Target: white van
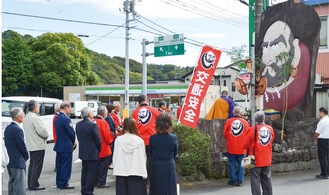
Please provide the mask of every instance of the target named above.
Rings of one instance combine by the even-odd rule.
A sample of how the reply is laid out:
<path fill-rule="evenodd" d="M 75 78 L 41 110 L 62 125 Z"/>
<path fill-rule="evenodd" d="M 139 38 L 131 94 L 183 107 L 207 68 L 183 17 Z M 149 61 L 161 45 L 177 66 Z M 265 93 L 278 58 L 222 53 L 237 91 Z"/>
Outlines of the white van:
<path fill-rule="evenodd" d="M 98 101 L 72 101 L 74 102 L 70 102 L 71 107 L 71 111 L 70 116 L 71 118 L 75 118 L 77 117 L 81 118 L 81 111 L 84 107 L 88 107 L 91 108 L 95 116 L 97 115 L 97 110 L 100 105 L 100 102 Z"/>
<path fill-rule="evenodd" d="M 53 128 L 52 122 L 55 112 L 55 104 L 58 102 L 62 103 L 61 102 L 63 101 L 58 99 L 52 98 L 36 97 L 20 96 L 15 96 L 11 97 L 2 97 L 2 136 L 3 134 L 5 129 L 12 121 L 11 117 L 10 116 L 10 110 L 15 107 L 19 107 L 23 109 L 26 115 L 28 111 L 27 104 L 31 99 L 35 100 L 39 103 L 40 107 L 39 112 L 40 119 L 42 120 L 49 135 L 47 141 L 52 141 L 53 139 Z M 21 123 L 21 127 L 23 128 L 23 126 Z"/>

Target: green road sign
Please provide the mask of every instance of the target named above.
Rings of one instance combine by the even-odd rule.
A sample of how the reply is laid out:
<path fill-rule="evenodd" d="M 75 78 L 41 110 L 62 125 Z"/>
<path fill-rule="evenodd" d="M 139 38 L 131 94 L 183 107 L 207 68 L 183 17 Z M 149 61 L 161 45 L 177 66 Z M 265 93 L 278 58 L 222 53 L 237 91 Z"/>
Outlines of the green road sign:
<path fill-rule="evenodd" d="M 172 56 L 175 55 L 184 55 L 185 50 L 184 47 L 184 34 L 176 34 L 174 35 L 165 36 L 155 37 L 154 40 L 154 57 Z"/>

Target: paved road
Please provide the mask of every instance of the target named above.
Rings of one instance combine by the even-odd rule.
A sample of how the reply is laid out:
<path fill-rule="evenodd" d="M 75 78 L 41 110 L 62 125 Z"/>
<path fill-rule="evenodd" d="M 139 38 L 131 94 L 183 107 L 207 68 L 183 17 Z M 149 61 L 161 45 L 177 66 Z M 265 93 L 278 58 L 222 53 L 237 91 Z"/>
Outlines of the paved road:
<path fill-rule="evenodd" d="M 273 194 L 278 195 L 329 195 L 329 180 L 325 180 L 315 179 L 314 176 L 320 172 L 318 171 L 306 171 L 302 172 L 293 172 L 276 174 L 272 175 L 272 180 Z M 181 194 L 192 195 L 197 195 L 201 194 L 206 195 L 216 195 L 220 194 L 239 195 L 251 194 L 250 184 L 250 180 L 248 176 L 247 176 L 243 187 L 238 187 L 228 186 L 226 183 L 228 179 L 218 180 L 212 180 L 195 184 L 188 185 L 184 184 L 184 188 Z"/>

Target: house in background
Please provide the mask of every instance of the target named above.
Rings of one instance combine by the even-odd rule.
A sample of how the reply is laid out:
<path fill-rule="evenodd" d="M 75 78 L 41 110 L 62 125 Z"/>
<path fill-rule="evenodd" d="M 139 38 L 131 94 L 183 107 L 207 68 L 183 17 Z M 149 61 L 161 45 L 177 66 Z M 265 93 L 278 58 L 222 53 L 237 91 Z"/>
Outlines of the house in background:
<path fill-rule="evenodd" d="M 222 91 L 226 90 L 227 91 L 228 91 L 230 97 L 240 106 L 246 111 L 249 106 L 249 98 L 247 95 L 243 95 L 239 93 L 236 89 L 235 84 L 234 82 L 236 78 L 240 78 L 240 70 L 236 64 L 240 63 L 238 62 L 237 62 L 224 67 L 217 67 L 215 73 L 211 82 L 212 90 L 211 92 L 207 91 L 212 97 L 212 98 L 209 103 L 214 103 L 215 100 L 220 97 Z M 189 83 L 193 75 L 193 72 L 186 73 L 188 74 L 182 76 L 182 80 L 183 79 L 185 83 Z M 215 93 L 214 89 L 216 89 Z"/>
<path fill-rule="evenodd" d="M 324 107 L 329 108 L 329 37 L 329 0 L 302 0 L 303 3 L 309 5 L 313 6 L 315 10 L 318 14 L 320 18 L 321 22 L 320 39 L 320 45 L 318 53 L 317 61 L 316 66 L 316 76 L 314 90 L 314 97 L 312 103 L 306 111 L 306 116 L 317 117 L 318 109 L 323 106 Z"/>

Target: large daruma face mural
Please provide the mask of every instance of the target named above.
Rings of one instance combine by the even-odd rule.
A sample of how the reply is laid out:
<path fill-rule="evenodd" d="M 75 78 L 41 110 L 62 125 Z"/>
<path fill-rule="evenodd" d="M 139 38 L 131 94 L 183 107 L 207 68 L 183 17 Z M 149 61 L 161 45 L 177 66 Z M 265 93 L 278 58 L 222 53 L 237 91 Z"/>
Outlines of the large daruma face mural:
<path fill-rule="evenodd" d="M 256 77 L 259 78 L 263 76 L 266 77 L 267 83 L 266 91 L 264 94 L 264 109 L 274 109 L 280 111 L 287 109 L 297 108 L 303 111 L 310 103 L 313 93 L 315 74 L 315 66 L 319 43 L 320 20 L 313 7 L 305 5 L 301 3 L 295 3 L 291 0 L 274 6 L 269 8 L 262 16 L 260 31 L 256 41 L 257 56 L 259 60 L 259 64 Z"/>

